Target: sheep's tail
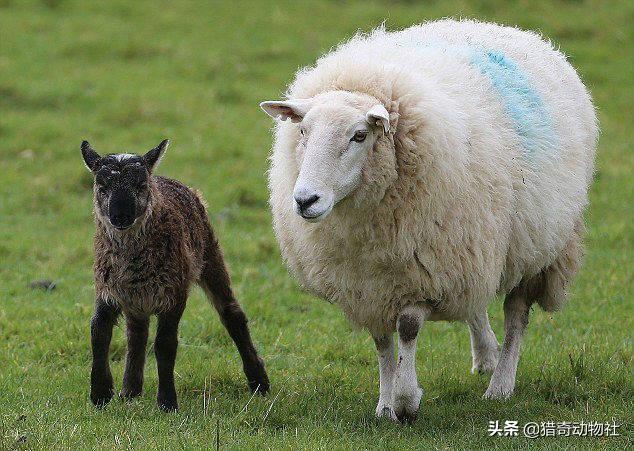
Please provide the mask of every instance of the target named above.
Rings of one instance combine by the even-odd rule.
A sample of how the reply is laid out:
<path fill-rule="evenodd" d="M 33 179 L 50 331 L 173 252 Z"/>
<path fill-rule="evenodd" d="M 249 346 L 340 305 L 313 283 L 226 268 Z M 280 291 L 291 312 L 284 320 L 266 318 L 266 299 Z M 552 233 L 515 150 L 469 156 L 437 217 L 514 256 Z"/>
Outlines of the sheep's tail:
<path fill-rule="evenodd" d="M 583 237 L 585 228 L 582 217 L 577 220 L 571 238 L 553 263 L 531 279 L 526 286 L 530 301 L 538 303 L 543 310 L 548 312 L 561 310 L 565 305 L 567 297 L 567 290 L 571 282 L 581 265 L 584 253 L 583 246 Z"/>
<path fill-rule="evenodd" d="M 247 323 L 247 317 L 235 297 L 231 287 L 230 277 L 225 264 L 221 249 L 211 230 L 204 255 L 204 262 L 199 283 L 218 313 L 222 322 L 236 346 L 242 359 L 244 372 L 247 377 L 250 389 L 265 394 L 269 389 L 269 380 L 262 360 L 258 355 L 252 341 Z"/>

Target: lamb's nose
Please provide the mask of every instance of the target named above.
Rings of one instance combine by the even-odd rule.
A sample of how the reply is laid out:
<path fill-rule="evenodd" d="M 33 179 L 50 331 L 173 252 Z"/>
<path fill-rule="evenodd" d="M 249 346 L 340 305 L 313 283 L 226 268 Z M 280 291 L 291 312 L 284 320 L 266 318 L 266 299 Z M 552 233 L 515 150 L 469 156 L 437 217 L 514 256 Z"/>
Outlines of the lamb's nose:
<path fill-rule="evenodd" d="M 309 208 L 314 204 L 320 199 L 320 196 L 313 194 L 314 195 L 302 196 L 295 196 L 294 198 L 301 212 L 303 212 Z"/>
<path fill-rule="evenodd" d="M 124 213 L 117 214 L 111 214 L 111 222 L 115 227 L 120 228 L 126 228 L 130 226 L 134 221 L 133 215 Z"/>

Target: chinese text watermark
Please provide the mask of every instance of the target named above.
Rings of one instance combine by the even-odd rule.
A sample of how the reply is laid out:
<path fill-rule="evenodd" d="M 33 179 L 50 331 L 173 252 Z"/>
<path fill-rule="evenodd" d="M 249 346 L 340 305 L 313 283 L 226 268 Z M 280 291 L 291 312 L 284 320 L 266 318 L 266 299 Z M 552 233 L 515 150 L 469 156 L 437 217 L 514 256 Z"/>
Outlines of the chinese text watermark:
<path fill-rule="evenodd" d="M 618 436 L 620 435 L 618 430 L 621 425 L 614 420 L 610 422 L 589 421 L 569 422 L 564 421 L 558 422 L 551 421 L 539 422 L 527 422 L 521 425 L 518 421 L 512 420 L 495 421 L 489 421 L 488 428 L 488 432 L 489 436 L 511 437 L 523 436 L 528 438 L 549 437 L 601 437 Z"/>

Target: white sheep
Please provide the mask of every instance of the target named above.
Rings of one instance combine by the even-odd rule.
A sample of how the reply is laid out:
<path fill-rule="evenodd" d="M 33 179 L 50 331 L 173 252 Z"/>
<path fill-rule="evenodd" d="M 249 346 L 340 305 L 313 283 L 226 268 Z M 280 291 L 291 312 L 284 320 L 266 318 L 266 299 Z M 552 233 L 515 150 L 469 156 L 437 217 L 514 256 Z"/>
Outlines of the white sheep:
<path fill-rule="evenodd" d="M 263 111 L 284 121 L 277 124 L 269 180 L 274 227 L 286 265 L 308 291 L 340 305 L 350 320 L 372 333 L 379 354 L 380 394 L 376 415 L 406 421 L 415 419 L 422 394 L 415 375 L 416 335 L 425 320 L 459 320 L 469 323 L 474 372 L 494 371 L 484 398 L 506 398 L 513 393 L 521 341 L 532 302 L 549 312 L 563 307 L 565 291 L 580 264 L 582 254 L 583 216 L 592 175 L 598 128 L 591 97 L 563 54 L 536 34 L 509 27 L 471 21 L 440 20 L 391 33 L 379 28 L 368 35 L 357 35 L 297 74 L 284 101 L 262 102 Z M 501 350 L 488 322 L 487 303 L 498 293 L 504 294 L 505 336 Z M 393 331 L 398 331 L 398 360 L 394 357 Z"/>

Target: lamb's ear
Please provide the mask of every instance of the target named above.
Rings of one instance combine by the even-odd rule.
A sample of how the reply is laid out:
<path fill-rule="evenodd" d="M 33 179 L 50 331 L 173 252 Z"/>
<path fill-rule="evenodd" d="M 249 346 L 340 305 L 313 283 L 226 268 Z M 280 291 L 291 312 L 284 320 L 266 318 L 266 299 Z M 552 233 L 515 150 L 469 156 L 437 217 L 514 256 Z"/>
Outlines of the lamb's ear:
<path fill-rule="evenodd" d="M 389 114 L 385 107 L 381 104 L 377 104 L 370 109 L 366 114 L 366 121 L 372 125 L 381 125 L 385 133 L 389 132 L 390 126 L 390 121 Z"/>
<path fill-rule="evenodd" d="M 83 159 L 86 166 L 91 172 L 94 172 L 97 166 L 98 161 L 102 158 L 90 145 L 89 142 L 84 140 L 81 145 L 81 150 Z"/>
<path fill-rule="evenodd" d="M 312 99 L 295 99 L 297 100 L 279 101 L 267 101 L 260 103 L 260 107 L 265 113 L 274 118 L 280 117 L 284 121 L 289 118 L 290 118 L 292 122 L 300 122 L 312 106 Z"/>
<path fill-rule="evenodd" d="M 143 157 L 145 161 L 149 171 L 152 172 L 158 164 L 163 156 L 168 147 L 170 143 L 169 140 L 165 139 L 157 146 L 146 153 Z"/>

